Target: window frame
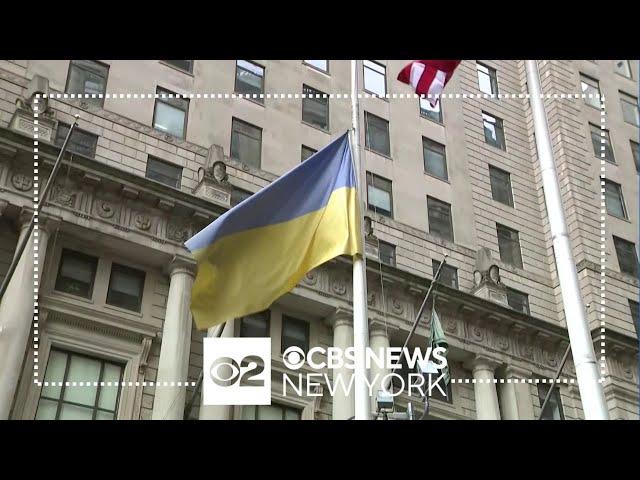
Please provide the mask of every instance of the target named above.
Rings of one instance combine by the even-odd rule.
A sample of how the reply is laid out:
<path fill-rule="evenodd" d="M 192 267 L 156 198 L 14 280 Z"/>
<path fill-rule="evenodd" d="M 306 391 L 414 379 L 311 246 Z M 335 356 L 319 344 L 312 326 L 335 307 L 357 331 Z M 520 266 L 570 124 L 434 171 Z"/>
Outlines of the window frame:
<path fill-rule="evenodd" d="M 233 207 L 252 196 L 255 193 L 253 192 L 233 186 L 230 196 L 230 203 L 231 207 Z M 243 199 L 237 202 L 236 203 L 237 197 L 234 200 L 234 193 L 236 196 L 239 192 L 244 197 Z M 248 194 L 245 196 L 243 195 Z"/>
<path fill-rule="evenodd" d="M 484 94 L 489 95 L 496 97 L 499 93 L 499 88 L 496 69 L 485 64 L 481 62 L 476 61 L 476 69 L 479 88 L 479 91 Z M 490 93 L 483 91 L 480 80 L 480 76 L 481 74 L 485 75 L 489 77 L 489 82 L 491 86 L 491 89 L 496 91 Z M 479 67 L 487 68 L 487 72 L 481 71 Z"/>
<path fill-rule="evenodd" d="M 366 174 L 367 200 L 367 208 L 377 214 L 385 216 L 392 219 L 394 218 L 393 186 L 393 181 L 369 171 L 367 171 Z M 390 210 L 387 214 L 385 211 L 380 212 L 380 207 L 374 206 L 370 203 L 369 198 L 369 186 L 376 189 L 381 190 L 389 194 L 390 200 Z M 384 184 L 384 182 L 388 183 L 389 187 L 388 191 L 376 185 L 375 182 L 376 180 Z"/>
<path fill-rule="evenodd" d="M 238 333 L 238 337 L 245 338 L 267 338 L 271 336 L 271 311 L 268 309 L 263 311 L 241 317 L 240 322 Z M 259 317 L 266 321 L 266 335 L 259 337 L 245 337 L 243 334 L 243 329 L 245 320 L 250 317 Z"/>
<path fill-rule="evenodd" d="M 436 105 L 437 105 L 439 115 L 437 120 L 428 114 L 424 114 L 423 112 L 434 112 L 434 110 L 429 109 L 422 106 L 424 101 L 430 108 L 431 106 L 429 100 L 426 96 L 420 96 L 419 101 L 419 111 L 420 117 L 436 123 L 440 125 L 444 125 L 443 106 L 442 108 L 443 99 L 439 97 L 439 100 Z"/>
<path fill-rule="evenodd" d="M 613 60 L 614 64 L 614 72 L 623 77 L 629 79 L 634 80 L 633 71 L 630 60 Z M 629 75 L 626 75 L 620 72 L 617 68 L 616 62 L 617 62 L 620 61 L 626 62 L 626 65 L 628 69 Z"/>
<path fill-rule="evenodd" d="M 99 106 L 102 107 L 104 106 L 105 95 L 107 88 L 108 81 L 110 72 L 110 65 L 100 61 L 96 60 L 88 60 L 88 62 L 92 62 L 100 67 L 104 68 L 106 71 L 104 79 L 104 90 L 101 95 L 103 97 L 97 96 L 95 99 L 91 97 L 87 97 L 85 92 L 82 93 L 83 96 L 82 99 Z M 86 69 L 73 62 L 77 62 L 79 60 L 70 60 L 68 69 L 67 73 L 67 77 L 65 85 L 65 93 L 71 94 L 72 93 L 78 94 L 79 93 L 69 91 L 69 85 L 71 78 L 71 73 L 74 66 L 79 69 L 87 71 Z M 98 76 L 101 75 L 94 72 L 90 72 Z"/>
<path fill-rule="evenodd" d="M 141 312 L 144 298 L 146 280 L 147 276 L 147 272 L 121 263 L 112 262 L 109 274 L 109 279 L 107 285 L 107 293 L 105 299 L 105 304 L 114 307 L 128 311 L 139 313 Z M 137 308 L 133 309 L 114 303 L 109 302 L 112 284 L 114 270 L 120 273 L 132 273 L 139 276 L 141 286 L 138 299 Z"/>
<path fill-rule="evenodd" d="M 582 94 L 586 95 L 584 98 L 584 103 L 590 106 L 599 110 L 601 109 L 601 91 L 599 83 L 599 80 L 592 77 L 581 72 L 579 72 L 580 80 L 581 85 L 580 86 Z M 590 98 L 589 97 L 590 94 L 585 91 L 584 84 L 592 88 L 595 88 L 597 92 L 597 96 Z M 596 83 L 594 85 L 588 82 Z"/>
<path fill-rule="evenodd" d="M 640 335 L 639 334 L 640 327 L 638 318 L 640 305 L 639 302 L 631 299 L 628 299 L 629 306 L 636 336 Z"/>
<path fill-rule="evenodd" d="M 256 102 L 259 104 L 264 105 L 265 94 L 266 86 L 266 67 L 256 62 L 249 60 L 238 60 L 238 58 L 235 62 L 234 77 L 234 93 L 241 95 L 246 99 Z M 262 79 L 261 86 L 261 92 L 256 96 L 258 97 L 253 98 L 252 94 L 243 93 L 238 90 L 238 69 L 240 68 L 253 74 L 256 75 L 255 73 L 248 70 L 244 67 L 239 65 L 238 61 L 243 61 L 248 63 L 262 70 L 262 74 L 260 78 Z M 251 97 L 246 97 L 246 95 L 251 95 Z"/>
<path fill-rule="evenodd" d="M 497 202 L 502 205 L 507 206 L 511 208 L 515 208 L 515 204 L 514 200 L 511 176 L 510 172 L 500 168 L 496 167 L 493 165 L 489 164 L 489 175 L 491 192 L 492 196 L 492 200 Z M 496 194 L 494 190 L 494 179 L 496 179 L 495 174 L 501 174 L 506 176 L 508 199 L 508 204 L 496 198 Z"/>
<path fill-rule="evenodd" d="M 630 145 L 632 157 L 635 163 L 637 173 L 640 174 L 640 145 L 639 143 L 632 140 L 628 140 L 630 141 Z"/>
<path fill-rule="evenodd" d="M 522 313 L 530 316 L 531 314 L 529 298 L 529 295 L 521 291 L 508 287 L 506 287 L 507 303 L 512 310 Z M 517 309 L 511 304 L 510 300 L 514 300 L 514 296 L 521 296 L 524 300 L 524 304 L 526 307 L 527 312 L 523 312 Z"/>
<path fill-rule="evenodd" d="M 317 71 L 328 75 L 330 74 L 330 61 L 328 60 L 324 60 L 326 63 L 326 69 L 323 69 L 313 64 L 307 62 L 311 62 L 308 60 L 304 60 L 302 61 L 303 65 L 304 65 Z"/>
<path fill-rule="evenodd" d="M 53 284 L 53 291 L 67 295 L 70 295 L 74 297 L 90 300 L 94 297 L 93 296 L 97 274 L 99 261 L 99 257 L 87 254 L 81 251 L 63 247 L 61 250 L 58 262 L 58 269 Z M 58 288 L 58 283 L 60 280 L 65 257 L 65 253 L 77 258 L 83 258 L 93 263 L 93 270 L 91 276 L 91 281 L 88 293 L 86 296 L 72 293 Z"/>
<path fill-rule="evenodd" d="M 595 156 L 599 159 L 604 159 L 608 162 L 613 164 L 617 164 L 615 159 L 616 157 L 612 141 L 610 132 L 608 129 L 604 129 L 592 123 L 589 123 L 590 134 L 594 151 Z M 601 156 L 602 150 L 601 151 L 602 141 L 602 132 L 605 132 L 605 151 L 604 149 L 605 155 L 604 157 Z M 607 141 L 612 158 L 607 158 L 606 152 L 607 152 L 606 145 L 607 147 Z"/>
<path fill-rule="evenodd" d="M 388 242 L 383 241 L 379 240 L 378 243 L 378 258 L 381 263 L 385 265 L 390 266 L 396 268 L 396 246 Z M 383 245 L 386 249 L 387 247 L 391 253 L 390 257 L 392 260 L 392 262 L 387 262 L 383 260 L 382 249 Z"/>
<path fill-rule="evenodd" d="M 524 269 L 524 265 L 522 253 L 522 246 L 520 236 L 520 231 L 516 230 L 505 225 L 500 223 L 496 222 L 496 233 L 498 246 L 498 250 L 500 255 L 500 261 L 505 264 L 520 269 Z M 515 243 L 517 246 L 518 255 L 519 259 L 519 263 L 512 263 L 507 261 L 503 258 L 503 254 L 500 241 L 501 237 L 507 241 Z M 517 240 L 516 242 L 512 239 L 506 239 L 506 237 L 500 235 L 500 230 L 503 229 L 512 233 L 515 232 Z"/>
<path fill-rule="evenodd" d="M 446 262 L 442 270 L 439 279 L 437 283 L 459 290 L 459 285 L 458 268 L 455 267 L 447 263 Z M 432 259 L 432 278 L 435 278 L 437 271 L 440 266 L 441 262 L 435 259 Z M 452 273 L 453 277 L 452 277 L 455 282 L 455 286 L 452 285 L 443 281 L 444 274 L 448 271 Z"/>
<path fill-rule="evenodd" d="M 452 206 L 451 204 L 438 199 L 438 198 L 427 195 L 427 217 L 429 230 L 429 234 L 435 237 L 448 242 L 455 243 L 455 236 Z M 429 207 L 431 200 L 434 206 L 446 205 L 448 208 L 450 231 L 451 239 L 434 232 L 430 214 L 431 210 Z"/>
<path fill-rule="evenodd" d="M 67 387 L 69 368 L 72 356 L 84 358 L 100 362 L 101 366 L 100 374 L 93 407 L 92 406 L 93 414 L 91 420 L 96 420 L 96 416 L 99 411 L 105 412 L 113 414 L 115 420 L 117 419 L 120 406 L 120 401 L 122 394 L 122 380 L 125 372 L 126 364 L 97 356 L 91 356 L 85 353 L 81 353 L 56 347 L 51 347 L 48 354 L 48 360 L 43 374 L 46 379 L 46 373 L 51 357 L 51 352 L 57 351 L 67 355 L 63 377 L 59 398 L 44 397 L 41 389 L 36 404 L 36 410 L 34 416 L 35 420 L 40 403 L 40 399 L 57 402 L 57 408 L 55 418 L 50 420 L 58 421 L 62 405 L 65 404 L 86 408 L 90 408 L 86 405 L 78 404 L 74 402 L 64 401 L 64 392 Z M 106 364 L 119 366 L 121 371 L 120 374 L 118 390 L 115 406 L 115 410 L 111 411 L 98 407 L 103 380 L 104 369 Z"/>
<path fill-rule="evenodd" d="M 267 405 L 247 405 L 243 406 L 240 418 L 241 420 L 258 421 L 262 421 L 258 419 L 259 415 L 259 407 L 264 407 Z M 298 407 L 285 404 L 278 402 L 272 402 L 269 406 L 277 408 L 282 411 L 282 417 L 279 421 L 284 421 L 286 420 L 285 416 L 287 411 L 292 411 L 298 414 L 298 420 L 302 420 L 303 413 L 303 409 Z M 244 412 L 247 407 L 254 409 L 254 413 L 253 418 L 249 419 L 244 418 Z"/>
<path fill-rule="evenodd" d="M 363 60 L 362 64 L 363 66 L 363 90 L 367 93 L 374 95 L 378 98 L 386 98 L 388 91 L 387 70 L 386 66 L 376 61 L 372 60 Z M 379 75 L 383 75 L 384 90 L 384 94 L 380 95 L 372 90 L 367 89 L 366 84 L 366 71 L 367 69 Z M 384 70 L 384 74 L 368 66 L 366 62 L 376 65 L 380 67 Z"/>
<path fill-rule="evenodd" d="M 638 256 L 636 244 L 617 236 L 613 235 L 614 251 L 615 249 L 619 269 L 621 274 L 629 275 L 637 279 L 638 275 Z M 622 252 L 621 247 L 627 249 L 633 254 L 633 258 L 628 261 L 633 264 L 633 271 L 630 272 L 623 269 L 623 265 L 626 265 L 626 262 L 621 262 L 621 258 L 625 258 L 621 254 Z"/>
<path fill-rule="evenodd" d="M 153 115 L 152 120 L 152 128 L 157 131 L 175 138 L 183 140 L 186 140 L 187 135 L 188 119 L 191 103 L 189 98 L 184 98 L 183 95 L 169 90 L 163 87 L 157 86 L 156 91 L 157 97 L 155 98 Z M 156 125 L 157 108 L 159 103 L 162 103 L 178 110 L 183 111 L 184 115 L 183 126 L 183 135 L 179 136 L 174 133 L 160 129 Z M 183 100 L 186 104 L 186 110 L 183 110 L 167 100 L 173 100 L 174 99 Z M 162 95 L 173 95 L 174 97 L 163 98 Z M 179 95 L 179 98 L 174 96 Z"/>
<path fill-rule="evenodd" d="M 305 161 L 313 155 L 319 151 L 308 146 L 303 144 L 301 146 L 301 163 Z M 305 158 L 303 158 L 305 150 L 306 150 L 312 153 L 311 154 Z"/>
<path fill-rule="evenodd" d="M 539 382 L 537 385 L 537 394 L 541 410 L 544 400 L 547 394 L 549 389 L 553 388 L 552 395 L 551 393 L 550 399 L 557 396 L 555 404 L 558 408 L 559 415 L 561 420 L 565 420 L 564 407 L 562 401 L 562 396 L 559 384 L 552 384 L 550 385 L 545 383 Z M 554 418 L 539 418 L 542 420 L 555 420 Z M 550 408 L 549 407 L 550 401 L 548 401 L 546 409 Z M 541 417 L 544 412 L 540 411 L 540 417 Z"/>
<path fill-rule="evenodd" d="M 286 349 L 292 346 L 291 344 L 286 347 L 284 342 L 285 334 L 285 324 L 302 325 L 304 329 L 305 333 L 305 348 L 302 348 L 306 355 L 311 347 L 311 340 L 310 336 L 311 332 L 310 323 L 307 321 L 297 317 L 283 313 L 281 316 L 281 329 L 280 333 L 281 349 L 280 353 L 284 353 Z"/>
<path fill-rule="evenodd" d="M 303 95 L 301 109 L 301 120 L 304 124 L 320 130 L 324 132 L 329 132 L 331 123 L 330 120 L 330 102 L 329 95 L 315 88 L 303 83 Z M 305 104 L 309 104 L 306 102 L 315 102 L 320 106 L 322 101 L 326 101 L 326 113 L 325 111 L 326 126 L 323 127 L 313 123 L 309 120 L 305 120 Z M 308 98 L 309 93 L 315 96 L 320 95 L 326 96 L 319 98 Z"/>
<path fill-rule="evenodd" d="M 628 211 L 626 206 L 623 192 L 622 185 L 609 179 L 604 179 L 605 184 L 604 188 L 605 192 L 605 207 L 607 214 L 620 219 L 624 220 L 628 220 Z M 623 215 L 622 217 L 613 213 L 609 211 L 609 207 L 607 199 L 609 198 L 608 191 L 608 187 L 614 187 L 616 188 L 622 210 Z"/>
<path fill-rule="evenodd" d="M 98 143 L 99 135 L 93 133 L 86 130 L 80 129 L 76 125 L 67 145 L 67 151 L 75 155 L 79 155 L 86 158 L 95 159 Z M 83 153 L 73 149 L 72 145 L 79 142 L 74 142 L 74 137 L 76 133 L 89 137 L 95 140 L 93 147 L 92 146 L 93 151 L 91 156 L 88 156 Z M 56 147 L 61 148 L 71 126 L 69 124 L 59 121 L 57 126 L 53 143 Z M 66 132 L 61 139 L 59 135 L 61 131 L 61 128 L 66 128 Z"/>
<path fill-rule="evenodd" d="M 181 67 L 175 64 L 176 60 L 161 60 L 161 62 L 165 65 L 187 74 L 193 75 L 195 60 L 184 60 L 182 61 L 190 62 L 189 64 L 189 68 L 187 69 Z"/>
<path fill-rule="evenodd" d="M 145 178 L 163 185 L 180 190 L 182 186 L 183 167 L 173 163 L 152 155 L 147 155 L 147 161 L 145 167 Z M 149 171 L 150 167 L 153 163 L 163 164 L 176 169 L 179 174 L 176 181 L 176 185 L 172 185 L 148 176 Z"/>
<path fill-rule="evenodd" d="M 365 110 L 365 147 L 370 151 L 385 157 L 387 158 L 391 158 L 391 149 L 390 126 L 390 122 L 383 118 L 369 112 Z M 370 128 L 369 123 L 369 119 L 370 117 L 374 119 L 380 120 L 385 123 L 386 127 L 386 143 L 388 147 L 388 152 L 381 152 L 378 150 L 374 149 L 371 145 L 369 137 Z"/>
<path fill-rule="evenodd" d="M 622 113 L 623 120 L 626 124 L 631 125 L 636 127 L 640 127 L 640 107 L 638 103 L 638 97 L 636 97 L 623 91 L 619 90 L 619 94 L 620 102 Z M 625 117 L 625 111 L 624 107 L 623 107 L 625 103 L 631 105 L 635 110 L 635 123 L 629 122 Z"/>
<path fill-rule="evenodd" d="M 491 114 L 484 110 L 481 111 L 483 129 L 483 133 L 485 144 L 487 144 L 502 151 L 507 151 L 506 144 L 506 137 L 504 125 L 504 120 L 496 115 Z M 496 121 L 494 123 L 497 139 L 495 144 L 493 140 L 489 141 L 487 135 L 487 127 L 485 126 L 488 121 L 485 117 L 490 117 Z"/>
<path fill-rule="evenodd" d="M 232 119 L 231 133 L 230 144 L 230 158 L 238 162 L 251 168 L 254 168 L 259 170 L 262 169 L 262 160 L 263 138 L 263 128 L 240 119 L 240 118 L 234 116 Z M 236 123 L 259 131 L 260 136 L 259 141 L 260 146 L 259 151 L 258 165 L 256 166 L 246 163 L 242 160 L 233 156 L 233 150 L 234 126 Z M 238 132 L 243 135 L 248 135 L 243 132 Z"/>
<path fill-rule="evenodd" d="M 425 173 L 433 177 L 444 181 L 449 182 L 448 173 L 449 173 L 448 168 L 446 145 L 435 141 L 427 137 L 422 136 L 423 163 L 424 173 Z M 441 154 L 443 165 L 444 177 L 436 174 L 436 173 L 427 170 L 427 160 L 426 149 L 436 154 Z M 438 151 L 434 148 L 441 148 L 441 152 Z"/>

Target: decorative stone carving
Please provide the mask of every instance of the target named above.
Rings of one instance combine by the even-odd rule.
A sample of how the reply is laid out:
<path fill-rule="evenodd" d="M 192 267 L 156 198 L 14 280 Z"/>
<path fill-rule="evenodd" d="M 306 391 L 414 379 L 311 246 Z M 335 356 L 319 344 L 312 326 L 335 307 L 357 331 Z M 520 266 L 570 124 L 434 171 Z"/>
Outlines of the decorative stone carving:
<path fill-rule="evenodd" d="M 508 350 L 509 346 L 509 338 L 504 335 L 498 335 L 496 341 L 498 347 L 503 350 Z"/>
<path fill-rule="evenodd" d="M 312 286 L 316 284 L 318 280 L 318 275 L 317 271 L 313 270 L 312 271 L 305 273 L 307 274 L 303 277 L 303 281 L 307 284 Z"/>
<path fill-rule="evenodd" d="M 404 313 L 405 309 L 404 303 L 400 301 L 395 297 L 390 300 L 391 308 L 392 312 L 397 315 L 401 315 Z"/>
<path fill-rule="evenodd" d="M 207 198 L 219 204 L 226 206 L 230 206 L 231 202 L 231 194 L 233 187 L 228 180 L 228 175 L 226 171 L 226 165 L 224 161 L 224 155 L 222 147 L 218 145 L 212 145 L 209 149 L 205 166 L 198 171 L 199 184 L 192 190 L 195 195 Z"/>
<path fill-rule="evenodd" d="M 60 185 L 54 185 L 52 189 L 50 197 L 51 201 L 68 207 L 74 207 L 77 193 L 70 189 L 69 187 Z"/>
<path fill-rule="evenodd" d="M 339 279 L 334 279 L 332 282 L 332 288 L 333 292 L 339 295 L 345 295 L 347 290 L 347 286 L 345 280 L 341 278 L 337 278 Z"/>
<path fill-rule="evenodd" d="M 150 217 L 148 215 L 141 213 L 139 213 L 134 216 L 134 225 L 139 229 L 145 231 L 149 230 L 150 227 L 152 222 Z"/>
<path fill-rule="evenodd" d="M 113 204 L 105 200 L 99 199 L 95 203 L 95 209 L 97 214 L 102 218 L 112 218 L 114 215 L 116 210 Z"/>
<path fill-rule="evenodd" d="M 372 220 L 370 217 L 366 216 L 364 218 L 364 226 L 365 236 L 368 237 L 373 236 L 373 233 Z"/>
<path fill-rule="evenodd" d="M 478 325 L 472 325 L 469 330 L 471 339 L 472 339 L 477 342 L 483 342 L 484 338 L 484 330 Z"/>
<path fill-rule="evenodd" d="M 12 176 L 11 181 L 12 185 L 18 190 L 23 191 L 28 191 L 32 189 L 33 185 L 33 177 L 25 173 L 19 172 L 15 172 Z"/>
<path fill-rule="evenodd" d="M 54 111 L 50 108 L 48 95 L 49 93 L 49 84 L 48 79 L 39 75 L 35 75 L 31 80 L 25 97 L 17 98 L 16 103 L 17 107 L 9 124 L 9 128 L 31 135 L 38 134 L 38 138 L 48 141 L 52 141 L 53 134 L 56 124 L 54 117 Z M 38 114 L 38 123 L 37 128 L 34 124 L 34 113 Z M 39 94 L 39 98 L 35 97 Z"/>
<path fill-rule="evenodd" d="M 452 333 L 456 333 L 457 329 L 457 323 L 455 319 L 447 317 L 445 317 L 444 326 L 445 330 L 449 333 L 454 334 Z"/>
<path fill-rule="evenodd" d="M 551 367 L 557 367 L 558 363 L 557 358 L 554 352 L 550 352 L 546 350 L 543 350 L 543 358 L 545 362 L 545 363 Z"/>
<path fill-rule="evenodd" d="M 476 268 L 474 272 L 474 279 L 475 287 L 470 293 L 476 296 L 490 300 L 504 305 L 508 304 L 507 300 L 506 287 L 501 283 L 499 271 L 499 267 L 491 260 L 491 252 L 487 247 L 482 247 L 476 253 Z"/>
<path fill-rule="evenodd" d="M 168 239 L 173 240 L 178 242 L 182 242 L 186 241 L 189 237 L 189 227 L 180 225 L 170 222 L 169 222 L 167 226 L 167 233 L 166 235 Z"/>

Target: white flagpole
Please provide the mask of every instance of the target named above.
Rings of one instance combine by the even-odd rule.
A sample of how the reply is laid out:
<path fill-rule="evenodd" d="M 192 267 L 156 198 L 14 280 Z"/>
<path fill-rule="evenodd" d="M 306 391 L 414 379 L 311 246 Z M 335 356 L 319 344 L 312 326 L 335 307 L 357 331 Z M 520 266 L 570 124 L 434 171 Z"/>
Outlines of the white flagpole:
<path fill-rule="evenodd" d="M 539 160 L 541 168 L 544 193 L 554 247 L 556 264 L 563 301 L 571 348 L 585 419 L 610 419 L 602 386 L 599 381 L 598 369 L 591 335 L 582 298 L 575 261 L 572 253 L 556 170 L 549 129 L 543 102 L 537 60 L 526 60 L 526 70 Z"/>
<path fill-rule="evenodd" d="M 361 161 L 360 154 L 360 132 L 359 123 L 357 60 L 351 60 L 352 136 L 351 144 L 356 181 L 356 186 L 361 212 L 360 216 L 361 226 L 361 243 L 363 251 L 362 257 L 355 255 L 353 259 L 353 270 L 354 358 L 355 420 L 371 420 L 371 407 L 369 391 L 367 384 L 367 373 L 365 355 L 369 344 L 367 302 L 366 266 L 364 251 L 364 202 Z"/>

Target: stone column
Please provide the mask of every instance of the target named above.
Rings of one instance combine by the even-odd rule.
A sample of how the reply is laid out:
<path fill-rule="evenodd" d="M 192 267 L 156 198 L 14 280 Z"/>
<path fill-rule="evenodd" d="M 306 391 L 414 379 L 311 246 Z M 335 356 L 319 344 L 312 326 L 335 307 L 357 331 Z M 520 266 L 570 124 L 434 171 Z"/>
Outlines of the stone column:
<path fill-rule="evenodd" d="M 507 366 L 505 372 L 505 376 L 507 383 L 499 384 L 501 413 L 504 420 L 531 420 L 535 419 L 534 414 L 533 399 L 531 393 L 531 388 L 530 384 L 519 381 L 522 379 L 532 378 L 532 372 L 513 366 Z M 518 380 L 517 384 L 513 380 Z"/>
<path fill-rule="evenodd" d="M 494 383 L 495 373 L 495 369 L 500 363 L 488 357 L 481 355 L 477 355 L 472 362 L 473 377 L 476 382 L 474 384 L 474 389 L 476 409 L 476 416 L 477 420 L 500 420 L 500 412 L 497 394 L 496 384 Z"/>
<path fill-rule="evenodd" d="M 22 366 L 34 317 L 34 276 L 36 259 L 39 267 L 37 271 L 39 281 L 41 276 L 51 230 L 55 227 L 55 222 L 48 220 L 41 216 L 37 232 L 33 231 L 21 256 L 2 299 L 0 305 L 0 420 L 8 419 L 10 414 L 19 379 L 22 372 Z M 19 236 L 18 245 L 27 236 L 32 214 L 25 211 L 21 216 L 21 231 Z"/>
<path fill-rule="evenodd" d="M 187 258 L 175 256 L 169 266 L 170 282 L 162 338 L 152 417 L 153 420 L 182 420 L 184 416 L 186 389 L 185 385 L 187 381 L 192 324 L 190 310 L 190 302 L 191 290 L 195 274 L 195 264 Z"/>
<path fill-rule="evenodd" d="M 354 370 L 350 368 L 343 367 L 334 369 L 332 378 L 334 393 L 332 400 L 332 420 L 347 420 L 355 415 L 355 406 L 354 401 L 355 391 L 355 387 L 352 383 Z M 326 319 L 326 323 L 333 329 L 333 346 L 339 349 L 344 353 L 348 348 L 353 348 L 354 342 L 353 317 L 353 313 L 349 311 L 337 308 L 336 312 Z"/>
<path fill-rule="evenodd" d="M 231 420 L 232 418 L 233 408 L 229 405 L 203 405 L 203 397 L 204 387 L 201 385 L 201 402 L 199 412 L 199 420 Z M 230 338 L 234 337 L 234 333 L 235 319 L 227 322 L 222 333 L 221 338 Z M 211 337 L 217 328 L 214 327 L 209 329 L 208 328 L 207 337 Z M 231 372 L 228 373 L 221 370 L 221 377 L 231 377 Z M 202 375 L 208 375 L 209 371 L 204 371 Z"/>
<path fill-rule="evenodd" d="M 377 395 L 379 390 L 382 390 L 385 377 L 387 381 L 391 378 L 386 376 L 392 372 L 387 368 L 384 367 L 386 352 L 390 345 L 389 339 L 384 324 L 374 323 L 369 326 L 370 344 L 370 348 L 374 356 L 381 355 L 382 367 L 378 366 L 374 359 L 371 360 L 370 376 L 369 379 L 372 386 L 371 393 L 371 409 L 372 413 L 377 412 Z"/>

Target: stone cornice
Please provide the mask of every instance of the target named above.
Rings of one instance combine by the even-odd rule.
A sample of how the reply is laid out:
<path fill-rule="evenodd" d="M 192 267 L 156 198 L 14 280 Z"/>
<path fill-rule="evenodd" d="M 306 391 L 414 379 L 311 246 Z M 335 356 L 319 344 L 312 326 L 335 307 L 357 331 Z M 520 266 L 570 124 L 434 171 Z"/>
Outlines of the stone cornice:
<path fill-rule="evenodd" d="M 640 287 L 640 283 L 637 278 L 629 275 L 616 272 L 606 267 L 605 272 L 607 277 L 611 277 L 624 283 L 630 284 L 636 287 Z M 597 263 L 587 260 L 583 260 L 578 262 L 576 266 L 578 273 L 585 269 L 590 270 L 600 275 L 601 271 L 601 267 Z"/>

